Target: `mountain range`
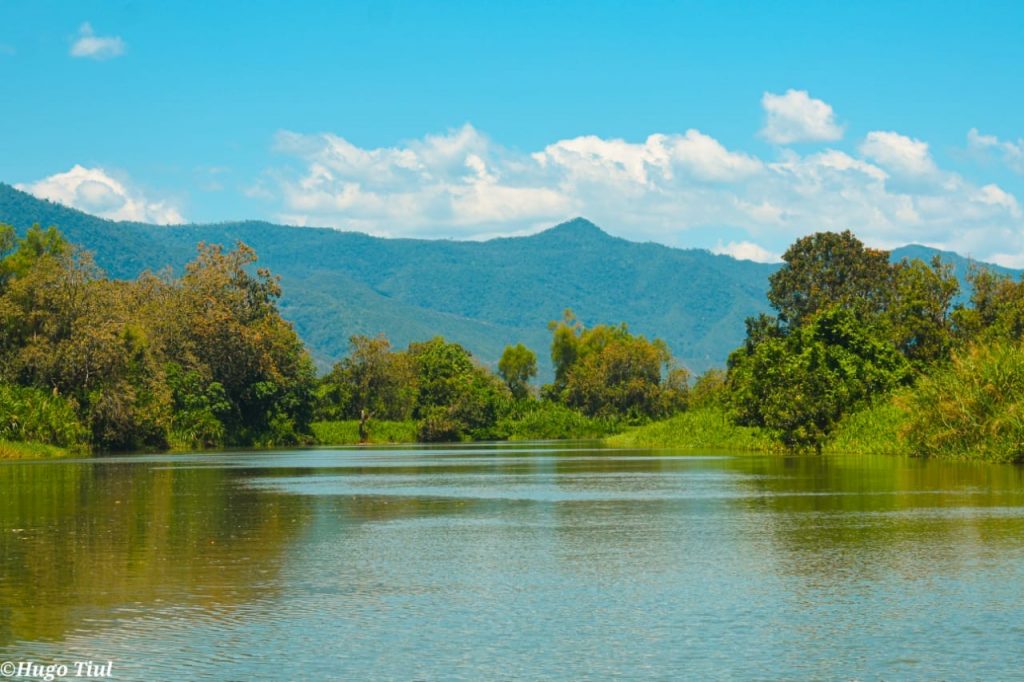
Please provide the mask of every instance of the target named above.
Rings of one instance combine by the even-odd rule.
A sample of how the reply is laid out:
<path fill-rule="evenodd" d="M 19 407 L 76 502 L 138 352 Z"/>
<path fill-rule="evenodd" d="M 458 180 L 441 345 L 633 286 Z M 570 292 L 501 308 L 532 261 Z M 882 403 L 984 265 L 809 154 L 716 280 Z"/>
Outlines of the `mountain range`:
<path fill-rule="evenodd" d="M 97 264 L 112 278 L 134 278 L 145 270 L 180 269 L 195 255 L 198 242 L 217 243 L 230 247 L 241 240 L 257 252 L 261 264 L 282 278 L 281 312 L 294 326 L 323 370 L 346 354 L 351 334 L 386 335 L 396 347 L 440 335 L 464 345 L 482 361 L 493 366 L 506 345 L 522 342 L 537 352 L 543 378 L 550 376 L 548 323 L 570 307 L 586 325 L 626 322 L 633 332 L 666 340 L 676 358 L 695 373 L 724 363 L 728 353 L 743 341 L 745 317 L 767 311 L 767 277 L 780 266 L 740 260 L 698 249 L 676 249 L 652 243 L 638 243 L 611 236 L 581 217 L 531 236 L 475 242 L 443 240 L 389 239 L 326 228 L 293 227 L 253 221 L 200 225 L 163 226 L 105 220 L 0 184 L 0 222 L 13 225 L 20 234 L 33 224 L 57 226 L 70 241 L 92 251 Z M 963 280 L 970 261 L 956 254 L 914 245 L 895 250 L 892 258 L 942 256 Z M 997 267 L 1002 272 L 1015 275 L 1019 272 Z"/>

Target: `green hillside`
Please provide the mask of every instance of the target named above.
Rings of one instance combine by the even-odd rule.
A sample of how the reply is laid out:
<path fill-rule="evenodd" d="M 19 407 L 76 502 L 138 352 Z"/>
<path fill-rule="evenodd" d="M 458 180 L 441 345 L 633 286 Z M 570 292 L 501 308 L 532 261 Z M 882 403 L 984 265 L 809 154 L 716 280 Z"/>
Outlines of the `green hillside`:
<path fill-rule="evenodd" d="M 745 318 L 766 310 L 767 277 L 776 267 L 698 251 L 631 242 L 610 236 L 586 220 L 577 219 L 532 236 L 475 242 L 384 239 L 330 229 L 289 227 L 254 221 L 206 225 L 162 226 L 107 221 L 27 194 L 0 183 L 0 221 L 12 224 L 21 232 L 33 224 L 56 225 L 72 241 L 94 252 L 98 265 L 115 278 L 133 278 L 146 269 L 180 268 L 194 256 L 196 244 L 202 241 L 230 245 L 240 240 L 257 250 L 261 263 L 283 278 L 282 315 L 293 323 L 323 368 L 345 355 L 349 335 L 385 333 L 398 347 L 439 334 L 463 344 L 485 362 L 495 363 L 506 344 L 522 342 L 538 351 L 547 373 L 548 321 L 560 317 L 563 310 L 571 307 L 586 324 L 627 322 L 633 331 L 665 339 L 676 356 L 695 373 L 724 362 L 728 352 L 743 340 Z M 907 246 L 893 255 L 929 256 L 931 249 Z M 965 260 L 956 268 L 966 270 Z"/>

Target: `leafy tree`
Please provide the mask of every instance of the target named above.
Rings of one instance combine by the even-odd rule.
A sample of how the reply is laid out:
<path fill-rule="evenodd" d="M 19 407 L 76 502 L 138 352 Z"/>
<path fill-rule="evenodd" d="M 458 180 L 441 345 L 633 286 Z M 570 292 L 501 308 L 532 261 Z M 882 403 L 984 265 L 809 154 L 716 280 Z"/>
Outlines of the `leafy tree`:
<path fill-rule="evenodd" d="M 785 445 L 798 448 L 813 447 L 820 451 L 821 446 L 843 415 L 909 381 L 911 376 L 908 362 L 889 341 L 862 323 L 854 313 L 837 305 L 819 312 L 803 326 L 787 335 L 769 338 L 749 348 L 740 348 L 730 357 L 729 380 L 732 405 L 740 424 L 766 427 L 774 432 Z"/>
<path fill-rule="evenodd" d="M 709 407 L 721 407 L 727 398 L 727 373 L 720 368 L 711 368 L 697 378 L 692 388 L 689 392 L 689 408 L 698 409 Z"/>
<path fill-rule="evenodd" d="M 821 232 L 797 240 L 783 255 L 785 265 L 770 276 L 768 298 L 773 307 L 779 311 L 779 318 L 785 325 L 796 327 L 820 310 L 835 305 L 840 305 L 867 315 L 877 314 L 885 310 L 891 297 L 893 274 L 888 252 L 867 248 L 849 230 L 841 233 Z"/>
<path fill-rule="evenodd" d="M 420 420 L 420 438 L 425 441 L 458 440 L 466 436 L 485 437 L 497 422 L 501 412 L 511 397 L 508 390 L 499 379 L 484 368 L 474 363 L 471 354 L 459 344 L 447 342 L 440 336 L 426 342 L 410 344 L 408 351 L 415 369 L 419 390 L 414 416 Z"/>
<path fill-rule="evenodd" d="M 228 254 L 216 247 L 204 247 L 183 278 L 146 275 L 133 282 L 106 280 L 88 255 L 69 246 L 56 230 L 34 228 L 12 243 L 9 230 L 0 230 L 4 253 L 0 265 L 0 380 L 54 392 L 72 399 L 91 434 L 91 444 L 101 449 L 164 448 L 171 440 L 192 446 L 234 443 L 294 442 L 306 436 L 310 413 L 313 366 L 296 334 L 277 314 L 275 302 L 280 291 L 274 278 L 264 271 L 248 272 L 256 256 L 244 246 Z"/>
<path fill-rule="evenodd" d="M 499 374 L 504 380 L 515 399 L 522 399 L 529 396 L 529 380 L 537 375 L 537 355 L 521 343 L 514 346 L 507 346 L 504 351 L 498 363 Z"/>
<path fill-rule="evenodd" d="M 948 359 L 953 343 L 953 326 L 952 303 L 959 292 L 959 284 L 952 271 L 952 266 L 944 264 L 937 255 L 929 266 L 917 259 L 911 261 L 905 260 L 894 267 L 894 291 L 886 315 L 886 322 L 890 329 L 890 335 L 896 346 L 918 370 L 922 371 L 933 364 Z"/>
<path fill-rule="evenodd" d="M 1024 282 L 1017 282 L 1005 275 L 999 274 L 986 267 L 972 266 L 968 275 L 972 293 L 969 307 L 961 307 L 953 313 L 953 322 L 958 340 L 965 344 L 974 341 L 989 343 L 1004 340 L 1024 340 Z"/>
<path fill-rule="evenodd" d="M 688 377 L 686 370 L 674 364 L 666 344 L 660 340 L 650 341 L 643 337 L 630 334 L 626 325 L 612 326 L 600 325 L 587 329 L 567 310 L 563 320 L 549 325 L 552 332 L 552 356 L 556 372 L 555 382 L 544 390 L 545 395 L 571 407 L 579 409 L 588 416 L 620 415 L 635 419 L 663 416 L 685 408 Z"/>
<path fill-rule="evenodd" d="M 336 364 L 330 373 L 322 379 L 320 391 L 322 415 L 334 419 L 358 419 L 365 415 L 378 419 L 401 421 L 411 418 L 417 395 L 417 380 L 412 361 L 408 354 L 393 352 L 387 339 L 382 336 L 375 338 L 357 335 L 350 338 L 350 351 L 348 357 Z"/>

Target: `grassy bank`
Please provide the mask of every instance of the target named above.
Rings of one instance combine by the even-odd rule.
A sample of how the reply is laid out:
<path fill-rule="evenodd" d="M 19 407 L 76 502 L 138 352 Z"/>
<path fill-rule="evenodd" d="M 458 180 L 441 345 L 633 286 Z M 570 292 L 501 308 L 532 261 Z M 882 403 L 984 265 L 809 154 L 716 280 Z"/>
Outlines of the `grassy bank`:
<path fill-rule="evenodd" d="M 723 408 L 710 407 L 679 414 L 669 419 L 639 427 L 605 439 L 606 444 L 615 447 L 652 448 L 669 448 L 687 450 L 720 450 L 755 452 L 784 452 L 783 445 L 764 429 L 734 425 Z M 908 417 L 906 412 L 890 400 L 846 416 L 822 451 L 831 454 L 880 454 L 909 455 L 912 451 L 903 436 Z"/>
<path fill-rule="evenodd" d="M 875 455 L 879 454 L 898 455 L 909 455 L 913 454 L 904 435 L 908 421 L 908 414 L 893 401 L 885 401 L 846 416 L 837 426 L 832 438 L 824 445 L 823 452 L 831 454 L 856 454 Z"/>
<path fill-rule="evenodd" d="M 368 423 L 368 442 L 372 444 L 408 443 L 417 442 L 417 424 L 412 421 L 394 421 L 372 420 Z M 360 443 L 358 420 L 346 420 L 344 421 L 326 421 L 312 422 L 311 427 L 317 443 L 324 445 L 348 445 Z"/>
<path fill-rule="evenodd" d="M 39 443 L 0 440 L 0 460 L 7 459 L 36 459 L 70 457 L 77 453 L 68 449 Z"/>
<path fill-rule="evenodd" d="M 621 420 L 613 418 L 589 417 L 576 410 L 548 401 L 529 401 L 518 405 L 507 415 L 500 419 L 495 429 L 496 439 L 516 441 L 521 440 L 576 440 L 601 438 L 619 432 L 624 428 Z"/>
<path fill-rule="evenodd" d="M 616 447 L 647 448 L 672 448 L 694 450 L 775 451 L 781 450 L 781 445 L 762 429 L 734 425 L 723 408 L 709 407 L 679 414 L 669 419 L 642 426 L 605 439 L 606 444 Z"/>

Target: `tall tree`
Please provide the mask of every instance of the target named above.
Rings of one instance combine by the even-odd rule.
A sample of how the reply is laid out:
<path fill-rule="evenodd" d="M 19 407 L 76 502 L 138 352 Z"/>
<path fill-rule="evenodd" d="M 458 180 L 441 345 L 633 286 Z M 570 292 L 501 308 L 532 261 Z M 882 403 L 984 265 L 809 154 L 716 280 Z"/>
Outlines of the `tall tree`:
<path fill-rule="evenodd" d="M 498 363 L 499 374 L 503 379 L 515 398 L 522 399 L 529 395 L 529 381 L 537 375 L 537 355 L 521 343 L 514 346 L 507 346 L 504 351 Z"/>
<path fill-rule="evenodd" d="M 889 252 L 867 248 L 849 230 L 841 233 L 821 232 L 797 240 L 783 255 L 785 265 L 770 276 L 768 298 L 773 307 L 778 311 L 780 320 L 787 326 L 798 327 L 822 308 L 839 305 L 861 314 L 873 315 L 884 311 L 891 297 L 894 272 L 889 262 Z"/>

